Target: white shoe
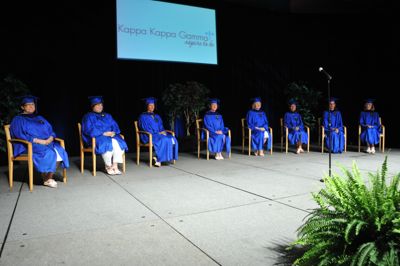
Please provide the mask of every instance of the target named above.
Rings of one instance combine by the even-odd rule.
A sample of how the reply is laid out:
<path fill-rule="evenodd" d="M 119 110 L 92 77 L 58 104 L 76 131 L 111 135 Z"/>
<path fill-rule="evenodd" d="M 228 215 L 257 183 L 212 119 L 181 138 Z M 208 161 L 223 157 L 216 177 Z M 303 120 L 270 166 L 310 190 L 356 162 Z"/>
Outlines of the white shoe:
<path fill-rule="evenodd" d="M 157 159 L 157 157 L 153 157 L 154 163 L 154 164 L 156 167 L 160 167 L 161 165 L 161 161 L 160 163 Z"/>
<path fill-rule="evenodd" d="M 301 150 L 299 149 L 297 149 L 296 154 L 300 154 Z"/>
<path fill-rule="evenodd" d="M 53 188 L 57 188 L 57 182 L 53 179 L 48 179 L 48 180 L 44 182 L 44 186 L 47 186 Z"/>
<path fill-rule="evenodd" d="M 264 157 L 265 156 L 263 152 L 261 150 L 259 153 L 259 156 Z"/>
<path fill-rule="evenodd" d="M 123 173 L 118 169 L 114 169 L 114 173 L 117 175 L 121 175 Z"/>
<path fill-rule="evenodd" d="M 116 174 L 113 168 L 111 167 L 106 167 L 105 169 L 107 173 L 107 174 L 111 175 L 115 175 Z"/>
<path fill-rule="evenodd" d="M 375 154 L 375 147 L 372 147 L 371 149 L 371 153 L 374 154 Z"/>
<path fill-rule="evenodd" d="M 259 155 L 257 150 L 255 153 L 254 151 L 254 155 L 257 156 Z"/>
<path fill-rule="evenodd" d="M 300 149 L 300 152 L 303 153 L 304 153 L 304 151 L 301 147 Z"/>
<path fill-rule="evenodd" d="M 370 154 L 371 153 L 371 149 L 372 148 L 368 147 L 366 152 Z"/>
<path fill-rule="evenodd" d="M 221 157 L 219 155 L 215 155 L 215 159 L 217 160 L 221 160 Z"/>

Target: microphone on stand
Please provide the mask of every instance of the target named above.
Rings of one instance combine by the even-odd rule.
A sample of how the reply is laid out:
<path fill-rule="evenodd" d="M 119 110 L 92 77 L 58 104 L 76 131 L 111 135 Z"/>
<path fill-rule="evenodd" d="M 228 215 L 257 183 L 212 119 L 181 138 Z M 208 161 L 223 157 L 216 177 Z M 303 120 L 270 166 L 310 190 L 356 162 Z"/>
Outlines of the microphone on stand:
<path fill-rule="evenodd" d="M 332 78 L 332 76 L 327 73 L 322 67 L 319 67 L 319 72 L 322 72 L 326 75 L 329 80 L 333 79 Z"/>

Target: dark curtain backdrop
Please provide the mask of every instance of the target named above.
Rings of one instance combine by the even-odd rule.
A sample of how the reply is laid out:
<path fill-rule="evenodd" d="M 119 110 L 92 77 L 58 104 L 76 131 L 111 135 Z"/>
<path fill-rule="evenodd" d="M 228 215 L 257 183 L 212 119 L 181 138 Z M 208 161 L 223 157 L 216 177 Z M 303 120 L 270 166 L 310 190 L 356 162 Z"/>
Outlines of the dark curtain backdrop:
<path fill-rule="evenodd" d="M 0 68 L 0 75 L 12 73 L 25 82 L 35 95 L 40 96 L 39 111 L 52 123 L 57 134 L 66 140 L 69 155 L 77 155 L 79 146 L 76 124 L 89 109 L 87 95 L 103 95 L 105 99 L 105 110 L 114 116 L 126 137 L 130 151 L 134 152 L 134 133 L 133 122 L 144 109 L 141 98 L 148 96 L 160 97 L 162 92 L 169 84 L 194 80 L 204 84 L 212 91 L 211 96 L 221 98 L 221 112 L 224 116 L 225 124 L 232 128 L 234 145 L 240 142 L 240 118 L 244 116 L 250 105 L 249 99 L 255 96 L 261 96 L 271 124 L 275 131 L 275 141 L 279 140 L 279 119 L 287 109 L 283 91 L 291 81 L 304 81 L 311 87 L 324 92 L 325 99 L 320 103 L 321 112 L 326 104 L 326 80 L 323 74 L 318 72 L 318 67 L 322 66 L 334 77 L 331 84 L 332 94 L 340 99 L 338 106 L 342 111 L 349 134 L 349 142 L 356 145 L 358 116 L 365 98 L 375 98 L 377 107 L 387 128 L 387 147 L 400 147 L 398 121 L 394 110 L 397 100 L 393 95 L 396 89 L 395 82 L 399 42 L 394 40 L 394 19 L 389 8 L 379 8 L 361 12 L 324 14 L 300 14 L 272 11 L 267 8 L 246 7 L 238 4 L 204 2 L 203 6 L 217 9 L 217 23 L 219 64 L 217 66 L 196 64 L 120 60 L 116 60 L 115 7 L 113 1 L 102 0 L 91 4 L 80 1 L 69 1 L 50 3 L 14 1 L 2 10 L 7 14 L 1 18 L 0 32 L 2 37 Z M 195 4 L 196 1 L 178 1 L 182 3 Z M 160 107 L 160 114 L 168 112 Z M 312 135 L 312 140 L 317 141 L 317 135 Z"/>

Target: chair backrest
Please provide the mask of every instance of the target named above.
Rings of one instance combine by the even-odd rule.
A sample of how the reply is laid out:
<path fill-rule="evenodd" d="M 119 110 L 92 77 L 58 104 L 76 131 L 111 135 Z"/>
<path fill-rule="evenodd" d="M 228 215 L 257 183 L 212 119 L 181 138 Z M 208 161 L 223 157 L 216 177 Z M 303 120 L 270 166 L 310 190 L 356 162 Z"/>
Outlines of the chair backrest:
<path fill-rule="evenodd" d="M 136 136 L 136 142 L 138 146 L 140 143 L 140 137 L 139 132 L 138 121 L 134 121 L 135 130 Z"/>
<path fill-rule="evenodd" d="M 135 131 L 138 135 L 139 128 L 138 127 L 138 121 L 134 121 Z"/>
<path fill-rule="evenodd" d="M 7 146 L 7 150 L 9 157 L 13 156 L 13 148 L 12 143 L 8 140 L 11 140 L 10 127 L 9 123 L 8 125 L 4 125 L 4 127 L 6 138 Z"/>
<path fill-rule="evenodd" d="M 81 123 L 77 123 L 79 136 L 80 148 L 81 149 L 85 148 L 84 147 L 82 136 L 82 134 Z"/>
<path fill-rule="evenodd" d="M 280 124 L 281 132 L 281 136 L 284 136 L 284 123 L 283 118 L 280 118 Z"/>
<path fill-rule="evenodd" d="M 201 139 L 201 129 L 203 121 L 203 119 L 196 119 L 196 127 L 197 139 Z"/>
<path fill-rule="evenodd" d="M 245 132 L 246 132 L 245 128 L 247 125 L 247 123 L 246 118 L 242 118 L 241 121 L 242 132 L 242 136 L 245 136 Z"/>

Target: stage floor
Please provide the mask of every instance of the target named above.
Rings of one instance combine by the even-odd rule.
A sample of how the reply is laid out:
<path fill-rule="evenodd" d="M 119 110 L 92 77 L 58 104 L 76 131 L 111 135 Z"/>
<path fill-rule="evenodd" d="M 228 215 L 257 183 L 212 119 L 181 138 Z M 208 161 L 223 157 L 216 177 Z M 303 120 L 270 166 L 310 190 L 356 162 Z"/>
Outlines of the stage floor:
<path fill-rule="evenodd" d="M 7 167 L 0 167 L 0 244 L 6 240 L 0 261 L 0 265 L 186 265 L 275 265 L 281 256 L 276 250 L 279 246 L 288 244 L 296 238 L 296 230 L 302 223 L 304 218 L 315 205 L 311 198 L 311 192 L 316 192 L 325 185 L 319 181 L 328 171 L 328 153 L 322 154 L 316 151 L 299 155 L 279 152 L 263 157 L 248 156 L 239 153 L 237 146 L 231 158 L 222 161 L 199 159 L 193 154 L 181 153 L 176 165 L 149 168 L 146 154 L 142 154 L 142 161 L 139 167 L 135 162 L 135 154 L 127 154 L 127 172 L 119 176 L 109 176 L 102 172 L 102 162 L 99 156 L 97 177 L 91 175 L 90 155 L 86 157 L 85 174 L 79 172 L 79 157 L 71 157 L 67 185 L 60 182 L 57 190 L 36 184 L 30 193 L 26 182 L 21 183 L 20 177 L 26 175 L 26 165 L 17 166 L 14 188 L 10 193 L 8 186 Z M 387 154 L 388 158 L 389 177 L 400 172 L 400 150 L 390 150 L 386 153 L 371 155 L 365 153 L 349 152 L 338 155 L 332 154 L 333 171 L 339 174 L 338 163 L 349 168 L 354 160 L 363 173 L 379 169 Z M 15 213 L 10 225 L 14 207 Z"/>

